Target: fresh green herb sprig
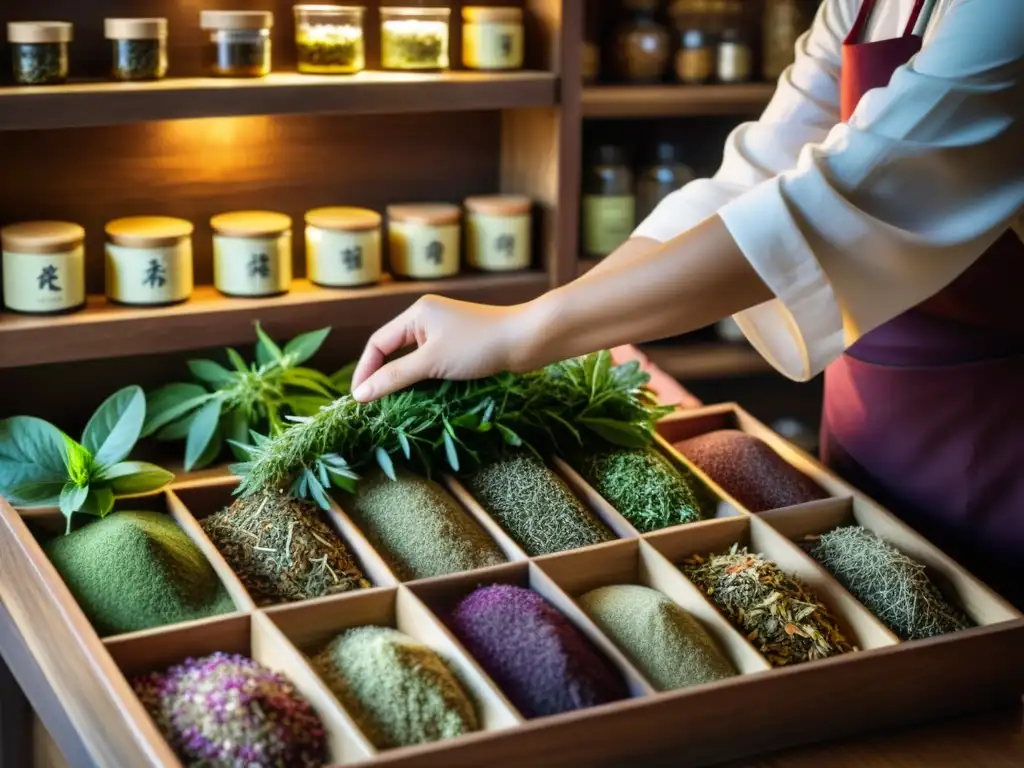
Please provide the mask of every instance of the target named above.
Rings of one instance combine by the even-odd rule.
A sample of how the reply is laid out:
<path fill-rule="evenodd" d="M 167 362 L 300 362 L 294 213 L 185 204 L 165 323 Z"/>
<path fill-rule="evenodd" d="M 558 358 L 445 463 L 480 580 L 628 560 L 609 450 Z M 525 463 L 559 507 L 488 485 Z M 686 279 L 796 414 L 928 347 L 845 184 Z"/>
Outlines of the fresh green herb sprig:
<path fill-rule="evenodd" d="M 148 399 L 148 416 L 142 433 L 143 437 L 154 435 L 162 441 L 185 440 L 185 469 L 189 471 L 207 466 L 221 454 L 225 441 L 247 442 L 251 432 L 275 436 L 288 426 L 285 416 L 310 416 L 348 390 L 352 367 L 343 369 L 332 377 L 301 365 L 316 354 L 331 329 L 325 328 L 297 336 L 281 348 L 256 323 L 255 363 L 247 364 L 238 352 L 230 348 L 225 351 L 235 370 L 230 370 L 211 360 L 190 360 L 188 366 L 197 383 L 172 383 L 150 393 Z M 231 442 L 236 458 L 244 459 L 246 454 L 239 453 Z"/>
<path fill-rule="evenodd" d="M 59 506 L 66 519 L 69 532 L 73 513 L 77 512 L 104 517 L 112 510 L 116 498 L 157 492 L 174 479 L 171 473 L 153 464 L 127 460 L 140 435 L 146 415 L 146 398 L 140 386 L 129 386 L 111 395 L 90 418 L 79 443 L 47 421 L 29 416 L 18 416 L 0 421 L 0 494 L 17 506 L 28 507 Z"/>
<path fill-rule="evenodd" d="M 293 497 L 311 499 L 325 509 L 328 505 L 327 490 L 335 486 L 350 492 L 355 489 L 359 468 L 375 461 L 389 477 L 395 478 L 394 462 L 404 460 L 428 474 L 446 464 L 453 472 L 480 466 L 501 456 L 509 448 L 527 448 L 535 453 L 562 452 L 591 438 L 622 447 L 639 447 L 651 443 L 655 422 L 672 409 L 658 404 L 646 385 L 650 378 L 635 361 L 612 367 L 610 352 L 603 351 L 524 374 L 505 373 L 479 380 L 430 382 L 362 405 L 346 395 L 311 416 L 295 418 L 296 423 L 273 439 L 255 437 L 256 444 L 244 447 L 250 459 L 232 468 L 243 479 L 237 491 L 244 496 L 259 492 L 288 488 Z"/>

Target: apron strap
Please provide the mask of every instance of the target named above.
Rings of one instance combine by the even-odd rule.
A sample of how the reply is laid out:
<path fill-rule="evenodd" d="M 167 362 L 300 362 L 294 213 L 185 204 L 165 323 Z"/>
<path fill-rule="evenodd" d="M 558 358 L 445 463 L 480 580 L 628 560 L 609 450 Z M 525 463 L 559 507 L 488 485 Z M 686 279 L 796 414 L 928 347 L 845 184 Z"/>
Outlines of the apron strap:
<path fill-rule="evenodd" d="M 843 45 L 854 45 L 860 43 L 876 4 L 876 0 L 862 0 L 861 6 L 855 21 Z M 926 4 L 926 0 L 916 0 L 903 35 L 905 37 L 912 36 L 919 17 Z"/>
<path fill-rule="evenodd" d="M 916 24 L 921 13 L 925 5 L 925 0 L 916 0 L 906 27 L 903 36 L 908 37 L 913 35 Z"/>

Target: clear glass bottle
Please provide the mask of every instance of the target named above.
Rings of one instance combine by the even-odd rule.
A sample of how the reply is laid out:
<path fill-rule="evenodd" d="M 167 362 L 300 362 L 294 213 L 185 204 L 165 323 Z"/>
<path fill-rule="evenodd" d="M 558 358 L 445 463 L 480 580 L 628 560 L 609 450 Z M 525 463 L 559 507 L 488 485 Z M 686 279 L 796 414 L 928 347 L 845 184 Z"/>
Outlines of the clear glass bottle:
<path fill-rule="evenodd" d="M 205 68 L 208 75 L 216 77 L 263 77 L 271 72 L 271 29 L 273 25 L 273 14 L 268 11 L 223 11 L 212 10 L 201 12 L 200 25 L 206 34 L 203 50 Z"/>
<path fill-rule="evenodd" d="M 670 8 L 679 39 L 679 46 L 676 52 L 674 66 L 677 81 L 689 85 L 698 85 L 710 82 L 715 76 L 716 51 L 709 3 L 705 0 L 679 0 Z"/>
<path fill-rule="evenodd" d="M 381 22 L 381 54 L 382 68 L 390 70 L 437 71 L 449 68 L 449 36 L 450 8 L 386 8 L 380 8 Z"/>
<path fill-rule="evenodd" d="M 587 167 L 583 185 L 582 214 L 582 243 L 584 255 L 589 258 L 602 258 L 608 255 L 628 239 L 635 227 L 636 204 L 633 174 L 626 161 L 625 153 L 620 146 L 609 144 L 600 144 L 593 151 L 591 164 Z"/>
<path fill-rule="evenodd" d="M 524 52 L 524 33 L 522 9 L 514 7 L 465 6 L 462 10 L 463 23 L 462 32 L 462 61 L 465 68 L 477 70 L 513 70 L 522 68 Z"/>
<path fill-rule="evenodd" d="M 658 5 L 656 0 L 623 0 L 623 8 L 631 15 L 616 29 L 613 59 L 617 78 L 631 83 L 646 83 L 662 81 L 670 58 L 670 35 L 668 30 L 656 20 L 655 15 Z"/>
<path fill-rule="evenodd" d="M 729 0 L 724 6 L 721 29 L 718 37 L 716 70 L 717 78 L 721 83 L 741 83 L 750 81 L 753 73 L 752 50 L 747 35 L 747 30 L 744 23 L 742 3 L 738 0 Z"/>
<path fill-rule="evenodd" d="M 64 22 L 31 21 L 27 22 L 10 22 L 7 26 L 7 35 L 12 51 L 14 82 L 21 85 L 52 85 L 66 82 L 69 72 L 68 45 L 74 36 L 72 23 Z"/>
<path fill-rule="evenodd" d="M 300 73 L 315 74 L 349 74 L 362 71 L 365 67 L 364 20 L 365 6 L 298 5 L 294 7 L 296 32 L 297 68 Z"/>
<path fill-rule="evenodd" d="M 105 37 L 112 43 L 112 78 L 121 81 L 136 81 L 157 80 L 165 77 L 168 69 L 167 39 L 168 31 L 167 19 L 161 18 L 107 18 L 105 22 Z"/>
<path fill-rule="evenodd" d="M 680 147 L 672 142 L 659 142 L 654 146 L 651 156 L 638 173 L 636 185 L 636 212 L 637 221 L 643 221 L 665 197 L 695 178 L 693 170 L 682 162 Z"/>

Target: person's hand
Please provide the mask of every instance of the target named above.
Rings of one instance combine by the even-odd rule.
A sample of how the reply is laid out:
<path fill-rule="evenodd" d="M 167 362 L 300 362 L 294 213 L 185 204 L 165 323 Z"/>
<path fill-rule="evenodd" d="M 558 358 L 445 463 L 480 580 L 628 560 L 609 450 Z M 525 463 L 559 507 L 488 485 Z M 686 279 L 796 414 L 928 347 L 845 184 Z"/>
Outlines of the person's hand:
<path fill-rule="evenodd" d="M 430 295 L 420 299 L 407 310 L 379 329 L 370 337 L 353 375 L 352 394 L 357 401 L 367 402 L 427 379 L 450 379 L 463 380 L 484 377 L 505 370 L 523 371 L 525 346 L 523 340 L 528 335 L 524 306 L 502 307 L 481 305 Z M 386 364 L 387 357 L 400 350 L 415 345 L 417 349 Z"/>

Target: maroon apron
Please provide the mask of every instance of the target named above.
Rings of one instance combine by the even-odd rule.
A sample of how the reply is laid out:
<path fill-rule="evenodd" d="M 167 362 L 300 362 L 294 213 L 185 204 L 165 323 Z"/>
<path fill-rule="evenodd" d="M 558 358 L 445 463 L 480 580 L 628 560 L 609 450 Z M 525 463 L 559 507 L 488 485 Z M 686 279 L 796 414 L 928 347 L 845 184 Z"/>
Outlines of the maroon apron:
<path fill-rule="evenodd" d="M 863 336 L 826 370 L 821 456 L 836 472 L 882 503 L 1013 601 L 1024 604 L 1024 311 L 1024 243 L 1009 230 L 969 269 L 937 295 Z M 864 0 L 859 15 L 842 49 L 841 118 L 847 121 L 865 91 L 887 85 L 893 72 L 921 49 L 921 37 L 911 34 L 924 0 L 917 1 L 903 37 L 873 42 L 859 42 L 876 0 Z"/>

